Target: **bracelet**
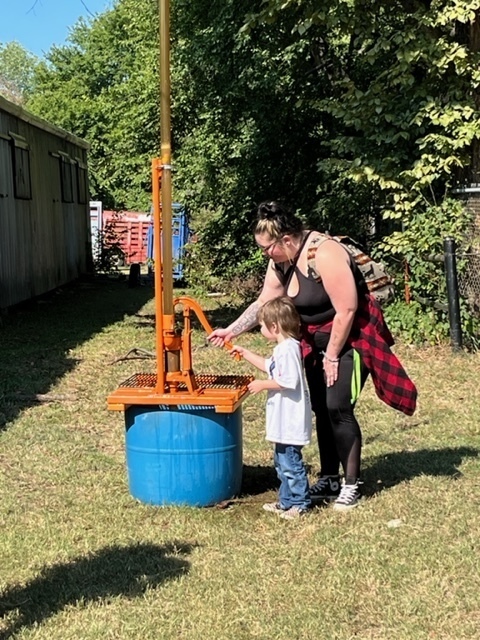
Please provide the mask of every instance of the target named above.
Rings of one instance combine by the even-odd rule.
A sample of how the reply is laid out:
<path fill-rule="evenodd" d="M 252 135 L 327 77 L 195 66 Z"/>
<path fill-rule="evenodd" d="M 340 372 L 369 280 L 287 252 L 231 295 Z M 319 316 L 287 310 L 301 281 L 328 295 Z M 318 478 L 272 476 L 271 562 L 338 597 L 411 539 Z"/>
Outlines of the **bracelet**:
<path fill-rule="evenodd" d="M 328 356 L 325 351 L 322 351 L 321 353 L 325 359 L 331 363 L 338 363 L 340 359 L 338 358 L 333 359 Z"/>

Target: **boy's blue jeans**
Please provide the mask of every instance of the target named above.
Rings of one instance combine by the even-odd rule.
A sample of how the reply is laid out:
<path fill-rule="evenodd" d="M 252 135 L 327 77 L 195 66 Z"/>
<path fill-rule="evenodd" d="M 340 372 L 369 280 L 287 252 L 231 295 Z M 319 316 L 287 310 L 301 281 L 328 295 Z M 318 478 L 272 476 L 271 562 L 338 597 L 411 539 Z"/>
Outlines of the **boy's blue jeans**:
<path fill-rule="evenodd" d="M 279 491 L 279 504 L 281 508 L 286 510 L 294 506 L 307 510 L 311 505 L 308 480 L 302 457 L 302 446 L 298 445 L 288 445 L 275 443 L 274 448 L 274 465 L 279 479 L 281 483 Z"/>

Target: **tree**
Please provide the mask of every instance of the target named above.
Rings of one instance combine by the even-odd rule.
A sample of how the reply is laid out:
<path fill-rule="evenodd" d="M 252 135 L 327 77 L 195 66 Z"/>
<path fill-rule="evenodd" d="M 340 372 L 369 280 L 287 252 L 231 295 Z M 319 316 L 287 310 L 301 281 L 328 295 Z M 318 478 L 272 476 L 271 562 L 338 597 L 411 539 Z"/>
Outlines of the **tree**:
<path fill-rule="evenodd" d="M 14 41 L 3 44 L 0 43 L 0 94 L 11 101 L 21 105 L 24 104 L 33 91 L 35 69 L 39 63 L 39 59 L 24 48 L 17 42 Z"/>
<path fill-rule="evenodd" d="M 105 206 L 117 208 L 149 209 L 150 203 L 150 159 L 157 154 L 159 146 L 159 120 L 157 54 L 158 47 L 156 5 L 155 0 L 121 0 L 110 10 L 89 21 L 81 20 L 73 28 L 67 45 L 53 48 L 46 54 L 46 61 L 37 67 L 35 92 L 28 103 L 28 108 L 52 122 L 86 139 L 91 145 L 89 164 L 91 196 L 104 202 Z"/>
<path fill-rule="evenodd" d="M 320 175 L 331 172 L 369 188 L 388 217 L 406 222 L 410 211 L 416 207 L 438 204 L 470 163 L 472 143 L 480 136 L 480 115 L 476 107 L 478 84 L 480 80 L 478 46 L 469 46 L 468 39 L 459 37 L 459 24 L 469 33 L 478 24 L 479 0 L 462 0 L 454 3 L 449 0 L 392 0 L 381 4 L 374 0 L 294 1 L 269 0 L 250 22 L 254 25 L 275 23 L 282 24 L 287 13 L 294 22 L 294 34 L 298 40 L 324 41 L 323 49 L 328 53 L 320 59 L 318 81 L 329 80 L 328 96 L 319 95 L 315 100 L 319 121 L 331 116 L 332 135 L 327 139 L 330 151 L 326 160 L 320 167 Z"/>
<path fill-rule="evenodd" d="M 172 0 L 172 106 L 174 198 L 188 203 L 199 238 L 195 251 L 205 274 L 227 279 L 239 272 L 242 278 L 261 267 L 261 258 L 251 242 L 252 206 L 263 199 L 281 198 L 290 202 L 310 225 L 366 239 L 373 222 L 383 238 L 384 255 L 398 258 L 406 237 L 423 240 L 413 229 L 424 214 L 439 222 L 427 228 L 445 231 L 447 220 L 442 205 L 454 185 L 464 180 L 480 133 L 478 24 L 479 0 L 304 0 Z M 159 154 L 158 29 L 157 0 L 117 0 L 111 10 L 89 22 L 78 22 L 66 47 L 54 47 L 35 74 L 35 92 L 28 104 L 37 113 L 89 140 L 92 195 L 115 207 L 148 208 L 150 195 L 150 158 Z"/>

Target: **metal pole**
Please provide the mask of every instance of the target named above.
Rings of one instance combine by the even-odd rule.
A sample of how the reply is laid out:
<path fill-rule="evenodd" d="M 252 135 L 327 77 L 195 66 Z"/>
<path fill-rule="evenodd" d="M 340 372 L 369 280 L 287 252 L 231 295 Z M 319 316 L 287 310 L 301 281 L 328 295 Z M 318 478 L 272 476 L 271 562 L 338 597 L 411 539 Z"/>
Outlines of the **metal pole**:
<path fill-rule="evenodd" d="M 162 269 L 161 230 L 160 191 L 161 177 L 162 171 L 160 158 L 156 158 L 152 160 L 152 194 L 153 214 L 154 228 L 153 233 L 154 279 L 155 303 L 155 314 L 157 369 L 157 393 L 163 394 L 165 391 L 165 375 L 166 367 L 164 359 L 165 348 L 164 341 L 164 332 L 163 304 L 162 285 L 163 278 Z"/>
<path fill-rule="evenodd" d="M 162 218 L 162 237 L 163 313 L 169 317 L 169 326 L 163 328 L 173 333 L 173 270 L 172 247 L 172 196 L 171 165 L 171 108 L 170 101 L 171 97 L 170 76 L 170 0 L 159 0 L 160 65 L 161 152 L 162 170 L 161 204 Z M 178 371 L 180 364 L 179 352 L 173 351 L 166 351 L 167 371 Z"/>
<path fill-rule="evenodd" d="M 447 287 L 449 318 L 451 342 L 453 350 L 460 350 L 462 347 L 462 336 L 458 284 L 456 262 L 456 244 L 454 238 L 448 237 L 444 239 L 445 270 Z"/>
<path fill-rule="evenodd" d="M 172 235 L 171 168 L 171 144 L 170 89 L 170 15 L 169 0 L 159 0 L 160 44 L 160 90 L 161 106 L 161 156 L 163 168 L 162 175 L 162 239 L 164 314 L 172 314 L 173 287 L 172 264 Z"/>

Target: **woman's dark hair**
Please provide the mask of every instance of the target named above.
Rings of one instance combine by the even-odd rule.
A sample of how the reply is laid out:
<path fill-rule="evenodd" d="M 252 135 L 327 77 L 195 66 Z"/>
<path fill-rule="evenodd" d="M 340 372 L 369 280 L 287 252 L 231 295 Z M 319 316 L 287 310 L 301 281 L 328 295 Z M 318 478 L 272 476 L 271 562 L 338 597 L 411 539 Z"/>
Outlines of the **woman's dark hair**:
<path fill-rule="evenodd" d="M 301 235 L 304 228 L 302 221 L 285 205 L 277 201 L 270 201 L 259 204 L 257 208 L 257 220 L 254 231 L 254 235 L 267 234 L 273 239 L 279 239 L 288 234 L 295 236 Z"/>

